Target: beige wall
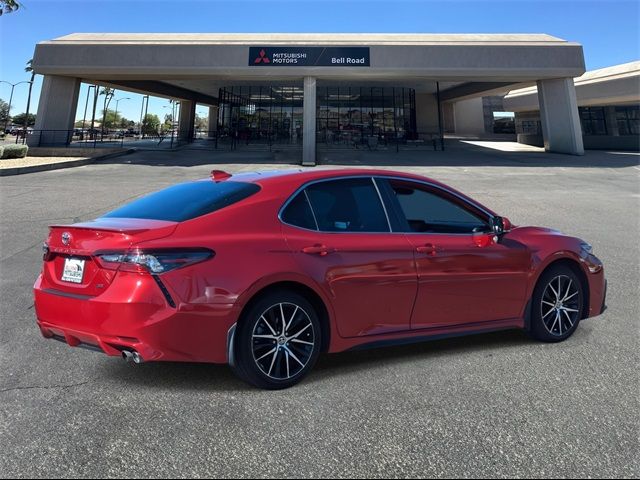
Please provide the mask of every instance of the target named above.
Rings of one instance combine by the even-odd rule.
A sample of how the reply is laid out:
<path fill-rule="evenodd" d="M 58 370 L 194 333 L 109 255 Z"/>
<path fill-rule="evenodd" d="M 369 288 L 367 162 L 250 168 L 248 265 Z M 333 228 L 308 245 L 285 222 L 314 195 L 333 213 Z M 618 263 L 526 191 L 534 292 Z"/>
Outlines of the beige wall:
<path fill-rule="evenodd" d="M 415 97 L 416 107 L 416 128 L 419 133 L 439 133 L 438 115 L 438 108 L 436 96 L 431 94 L 420 94 L 416 93 Z"/>
<path fill-rule="evenodd" d="M 455 111 L 453 103 L 449 102 L 445 102 L 442 104 L 443 124 L 443 128 L 445 133 L 455 133 Z"/>
<path fill-rule="evenodd" d="M 473 98 L 474 99 L 465 100 L 454 103 L 455 131 L 456 134 L 469 135 L 478 135 L 486 133 L 485 132 L 483 106 L 483 101 L 481 97 Z"/>

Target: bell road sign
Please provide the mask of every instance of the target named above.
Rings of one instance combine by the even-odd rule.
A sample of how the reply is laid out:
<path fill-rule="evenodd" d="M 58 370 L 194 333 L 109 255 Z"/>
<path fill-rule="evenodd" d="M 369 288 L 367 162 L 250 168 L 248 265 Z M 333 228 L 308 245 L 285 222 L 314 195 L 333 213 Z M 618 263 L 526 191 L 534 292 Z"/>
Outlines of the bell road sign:
<path fill-rule="evenodd" d="M 249 66 L 265 66 L 274 67 L 285 66 L 290 67 L 303 66 L 344 67 L 370 67 L 370 52 L 368 47 L 249 47 Z"/>

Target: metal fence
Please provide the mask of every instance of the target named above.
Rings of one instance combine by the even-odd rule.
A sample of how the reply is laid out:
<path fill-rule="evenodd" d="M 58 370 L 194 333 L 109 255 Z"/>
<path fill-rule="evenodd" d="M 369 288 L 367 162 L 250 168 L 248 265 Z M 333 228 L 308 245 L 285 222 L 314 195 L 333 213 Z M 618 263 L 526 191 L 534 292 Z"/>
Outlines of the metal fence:
<path fill-rule="evenodd" d="M 30 130 L 26 135 L 20 131 L 15 137 L 15 143 L 27 144 L 33 147 L 115 148 L 169 149 L 173 149 L 189 144 L 197 144 L 198 148 L 224 151 L 247 150 L 256 150 L 273 151 L 302 149 L 303 140 L 302 135 L 291 137 L 279 137 L 276 133 L 264 132 L 260 133 L 217 131 L 196 130 L 190 140 L 180 139 L 176 131 L 142 135 L 129 132 L 102 132 L 98 130 L 90 131 L 75 129 L 73 130 Z M 316 133 L 316 148 L 320 150 L 361 150 L 370 151 L 381 150 L 393 152 L 416 150 L 444 150 L 444 139 L 440 134 L 431 132 L 421 132 L 410 135 L 400 135 L 393 132 L 376 135 L 365 135 L 356 131 L 342 131 L 338 132 L 320 131 Z M 13 140 L 5 138 L 5 142 Z"/>
<path fill-rule="evenodd" d="M 316 135 L 316 148 L 323 150 L 382 150 L 399 152 L 419 149 L 424 150 L 444 150 L 444 139 L 439 133 L 429 132 L 423 132 L 415 133 L 410 136 L 396 134 L 364 135 L 358 132 L 343 131 L 336 134 L 335 132 L 319 131 Z M 280 138 L 276 133 L 264 132 L 257 134 L 253 132 L 230 132 L 222 130 L 218 132 L 198 132 L 194 137 L 195 141 L 206 141 L 212 149 L 229 151 L 247 149 L 256 149 L 272 151 L 302 149 L 303 140 L 301 136 Z"/>
<path fill-rule="evenodd" d="M 149 134 L 138 134 L 127 132 L 102 132 L 98 130 L 92 131 L 85 131 L 77 129 L 71 130 L 29 130 L 26 135 L 20 131 L 15 137 L 15 143 L 27 144 L 33 147 L 60 147 L 91 148 L 126 148 L 128 147 L 173 149 L 187 142 L 178 138 L 176 132 L 172 132 Z"/>

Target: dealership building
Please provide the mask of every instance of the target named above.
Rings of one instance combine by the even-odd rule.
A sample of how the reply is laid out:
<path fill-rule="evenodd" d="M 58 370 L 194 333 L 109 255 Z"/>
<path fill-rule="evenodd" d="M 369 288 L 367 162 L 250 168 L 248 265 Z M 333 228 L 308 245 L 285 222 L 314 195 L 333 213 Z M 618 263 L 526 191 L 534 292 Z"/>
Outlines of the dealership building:
<path fill-rule="evenodd" d="M 465 106 L 481 99 L 528 87 L 535 91 L 541 141 L 547 151 L 581 155 L 584 150 L 574 78 L 586 73 L 582 45 L 542 34 L 467 34 L 445 35 L 419 34 L 74 34 L 37 44 L 32 65 L 36 73 L 44 75 L 43 85 L 32 144 L 47 145 L 56 144 L 56 132 L 73 130 L 81 82 L 180 101 L 179 136 L 187 141 L 193 138 L 196 105 L 208 106 L 210 135 L 241 135 L 250 140 L 286 141 L 299 146 L 303 164 L 315 165 L 318 144 L 368 138 L 400 138 L 411 143 L 442 135 L 445 130 L 465 129 Z"/>
<path fill-rule="evenodd" d="M 585 149 L 606 149 L 636 151 L 640 150 L 640 61 L 636 61 L 587 72 L 574 80 L 579 114 Z M 544 144 L 539 94 L 533 86 L 509 92 L 503 100 L 503 108 L 515 112 L 515 126 L 519 142 L 539 146 Z"/>

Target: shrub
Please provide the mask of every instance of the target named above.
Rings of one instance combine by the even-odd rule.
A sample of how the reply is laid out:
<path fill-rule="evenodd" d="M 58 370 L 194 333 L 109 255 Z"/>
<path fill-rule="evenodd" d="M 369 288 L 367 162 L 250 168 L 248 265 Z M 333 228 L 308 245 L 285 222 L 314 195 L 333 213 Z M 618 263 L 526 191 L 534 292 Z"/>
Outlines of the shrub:
<path fill-rule="evenodd" d="M 17 145 L 13 144 L 11 145 L 6 145 L 4 146 L 2 154 L 0 158 L 5 159 L 18 158 L 22 158 L 26 157 L 28 150 L 28 145 Z"/>

